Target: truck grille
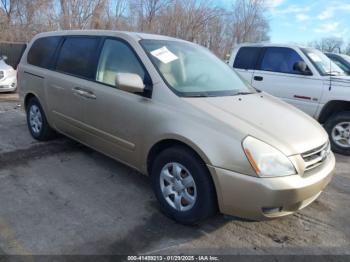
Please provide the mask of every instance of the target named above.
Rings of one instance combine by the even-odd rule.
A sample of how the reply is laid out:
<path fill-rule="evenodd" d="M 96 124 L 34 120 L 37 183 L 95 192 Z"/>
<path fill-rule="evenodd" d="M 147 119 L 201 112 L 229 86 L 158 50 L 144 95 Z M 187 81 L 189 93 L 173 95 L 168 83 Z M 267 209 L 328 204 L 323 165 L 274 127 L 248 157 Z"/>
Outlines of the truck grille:
<path fill-rule="evenodd" d="M 321 165 L 327 158 L 331 151 L 330 150 L 330 143 L 328 142 L 321 146 L 306 152 L 301 155 L 305 163 L 305 172 L 308 171 L 309 171 Z"/>

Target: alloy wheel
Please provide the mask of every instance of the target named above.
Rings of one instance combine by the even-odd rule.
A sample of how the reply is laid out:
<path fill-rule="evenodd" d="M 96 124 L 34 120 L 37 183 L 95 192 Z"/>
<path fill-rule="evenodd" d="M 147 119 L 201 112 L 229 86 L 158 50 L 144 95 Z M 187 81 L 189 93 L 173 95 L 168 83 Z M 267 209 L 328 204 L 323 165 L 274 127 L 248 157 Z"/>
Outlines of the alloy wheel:
<path fill-rule="evenodd" d="M 334 143 L 341 147 L 346 148 L 350 148 L 350 122 L 340 122 L 342 123 L 338 123 L 332 130 L 331 136 Z"/>
<path fill-rule="evenodd" d="M 41 112 L 38 106 L 36 105 L 31 105 L 30 109 L 29 110 L 29 120 L 30 126 L 32 130 L 35 134 L 39 134 L 42 128 L 43 124 Z"/>

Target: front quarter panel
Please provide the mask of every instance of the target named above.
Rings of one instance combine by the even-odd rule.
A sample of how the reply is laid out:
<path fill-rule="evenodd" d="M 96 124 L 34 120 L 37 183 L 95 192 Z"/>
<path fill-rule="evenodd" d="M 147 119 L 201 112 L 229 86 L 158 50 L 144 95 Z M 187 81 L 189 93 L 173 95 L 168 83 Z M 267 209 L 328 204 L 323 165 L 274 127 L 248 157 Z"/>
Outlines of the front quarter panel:
<path fill-rule="evenodd" d="M 242 148 L 241 143 L 245 136 L 237 131 L 220 123 L 216 120 L 201 112 L 180 98 L 174 95 L 177 105 L 175 106 L 155 101 L 149 107 L 149 114 L 150 118 L 145 127 L 145 138 L 144 149 L 143 170 L 147 170 L 147 157 L 153 145 L 161 141 L 170 139 L 179 141 L 191 147 L 202 159 L 208 165 L 218 167 L 239 172 L 245 174 L 255 176 L 255 173 L 247 160 Z"/>

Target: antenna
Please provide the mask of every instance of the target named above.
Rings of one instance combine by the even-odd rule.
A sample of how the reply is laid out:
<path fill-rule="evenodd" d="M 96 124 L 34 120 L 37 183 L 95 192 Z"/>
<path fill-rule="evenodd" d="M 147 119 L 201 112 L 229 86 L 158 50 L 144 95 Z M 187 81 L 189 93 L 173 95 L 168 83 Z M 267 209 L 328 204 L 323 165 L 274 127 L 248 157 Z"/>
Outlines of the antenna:
<path fill-rule="evenodd" d="M 332 62 L 330 58 L 329 59 L 329 63 L 330 69 L 329 73 L 330 71 L 329 75 L 330 79 L 329 84 L 329 91 L 331 91 L 332 87 Z"/>

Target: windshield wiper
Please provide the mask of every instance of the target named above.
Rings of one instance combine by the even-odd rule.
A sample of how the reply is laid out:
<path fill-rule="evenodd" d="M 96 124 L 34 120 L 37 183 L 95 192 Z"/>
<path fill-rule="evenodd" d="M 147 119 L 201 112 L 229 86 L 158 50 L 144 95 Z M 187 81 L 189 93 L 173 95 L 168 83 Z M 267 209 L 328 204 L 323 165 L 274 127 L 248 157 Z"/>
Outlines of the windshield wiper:
<path fill-rule="evenodd" d="M 334 76 L 341 75 L 341 72 L 337 71 L 328 71 L 327 70 L 326 75 Z"/>
<path fill-rule="evenodd" d="M 241 95 L 245 95 L 254 94 L 251 92 L 238 92 L 234 94 L 234 96 Z"/>
<path fill-rule="evenodd" d="M 204 92 L 201 92 L 199 93 L 188 94 L 184 97 L 210 97 L 210 95 L 209 94 Z"/>

